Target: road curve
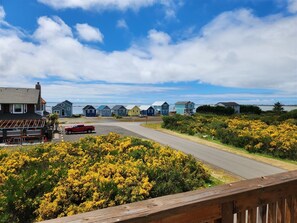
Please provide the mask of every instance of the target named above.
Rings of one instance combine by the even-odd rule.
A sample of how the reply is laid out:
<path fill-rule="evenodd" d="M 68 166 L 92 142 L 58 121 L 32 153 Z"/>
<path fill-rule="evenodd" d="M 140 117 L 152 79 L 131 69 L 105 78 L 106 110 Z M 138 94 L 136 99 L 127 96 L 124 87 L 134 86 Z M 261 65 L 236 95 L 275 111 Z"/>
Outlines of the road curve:
<path fill-rule="evenodd" d="M 175 136 L 151 129 L 143 127 L 138 123 L 133 123 L 115 122 L 113 123 L 101 123 L 95 125 L 101 125 L 116 126 L 121 127 L 155 141 L 192 155 L 200 160 L 223 169 L 229 172 L 241 177 L 245 179 L 249 179 L 283 172 L 287 171 L 255 160 L 254 160 L 221 150 L 194 142 Z"/>

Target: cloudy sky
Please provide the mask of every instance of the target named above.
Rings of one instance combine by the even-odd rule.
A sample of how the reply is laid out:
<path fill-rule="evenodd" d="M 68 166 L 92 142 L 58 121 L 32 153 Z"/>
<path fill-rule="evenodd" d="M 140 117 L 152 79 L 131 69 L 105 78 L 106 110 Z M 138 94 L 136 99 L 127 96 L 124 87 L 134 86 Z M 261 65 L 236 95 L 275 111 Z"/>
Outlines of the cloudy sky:
<path fill-rule="evenodd" d="M 220 101 L 234 101 L 246 104 L 272 104 L 277 101 L 287 104 L 297 104 L 297 0 L 25 0 L 0 0 L 0 87 L 33 87 L 37 81 L 41 82 L 44 98 L 49 102 L 55 102 L 67 99 L 74 102 L 143 103 L 150 103 L 156 100 L 165 100 L 171 103 L 180 100 L 191 100 L 198 104 L 213 103 Z"/>

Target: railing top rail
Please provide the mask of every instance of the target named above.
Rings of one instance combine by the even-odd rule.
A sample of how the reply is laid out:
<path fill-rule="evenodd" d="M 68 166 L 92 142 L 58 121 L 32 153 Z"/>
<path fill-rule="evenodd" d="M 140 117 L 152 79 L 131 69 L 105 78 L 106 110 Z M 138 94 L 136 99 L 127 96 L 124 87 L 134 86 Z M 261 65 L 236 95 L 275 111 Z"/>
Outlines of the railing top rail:
<path fill-rule="evenodd" d="M 265 177 L 252 179 L 224 185 L 218 186 L 212 188 L 193 191 L 172 195 L 155 198 L 144 201 L 98 210 L 72 216 L 45 221 L 43 223 L 67 223 L 116 222 L 156 222 L 162 218 L 168 220 L 163 222 L 172 222 L 172 215 L 178 215 L 191 218 L 191 210 L 199 208 L 202 210 L 211 210 L 207 207 L 213 207 L 209 214 L 219 218 L 222 211 L 220 206 L 225 203 L 233 202 L 234 206 L 234 211 L 241 211 L 240 208 L 248 208 L 257 207 L 257 205 L 266 204 L 288 196 L 297 196 L 297 170 L 278 174 Z"/>

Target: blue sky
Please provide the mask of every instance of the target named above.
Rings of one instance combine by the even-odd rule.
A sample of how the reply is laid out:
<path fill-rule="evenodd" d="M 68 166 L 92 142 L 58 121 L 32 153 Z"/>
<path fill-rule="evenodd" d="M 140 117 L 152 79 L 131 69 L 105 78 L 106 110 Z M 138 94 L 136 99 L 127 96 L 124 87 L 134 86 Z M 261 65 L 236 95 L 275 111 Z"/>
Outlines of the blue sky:
<path fill-rule="evenodd" d="M 181 100 L 191 100 L 198 104 L 211 104 L 220 101 L 235 101 L 242 104 L 272 104 L 279 100 L 285 104 L 297 104 L 297 0 L 143 0 L 0 0 L 0 85 L 10 87 L 33 87 L 36 81 L 41 82 L 43 97 L 48 101 L 59 101 L 67 99 L 76 102 L 136 103 L 141 104 L 151 103 L 158 100 L 165 100 L 171 103 Z"/>

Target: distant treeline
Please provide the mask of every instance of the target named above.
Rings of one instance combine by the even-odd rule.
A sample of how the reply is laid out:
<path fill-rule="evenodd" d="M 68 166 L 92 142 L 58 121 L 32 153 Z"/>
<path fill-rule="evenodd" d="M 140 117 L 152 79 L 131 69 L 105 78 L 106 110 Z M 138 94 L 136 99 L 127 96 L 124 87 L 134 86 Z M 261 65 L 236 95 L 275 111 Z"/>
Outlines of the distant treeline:
<path fill-rule="evenodd" d="M 196 110 L 197 113 L 210 113 L 220 115 L 231 115 L 235 113 L 235 111 L 233 108 L 229 107 L 218 106 L 202 105 L 203 106 L 199 106 Z M 247 114 L 261 114 L 262 112 L 262 111 L 258 106 L 250 105 L 240 105 L 240 113 Z"/>

